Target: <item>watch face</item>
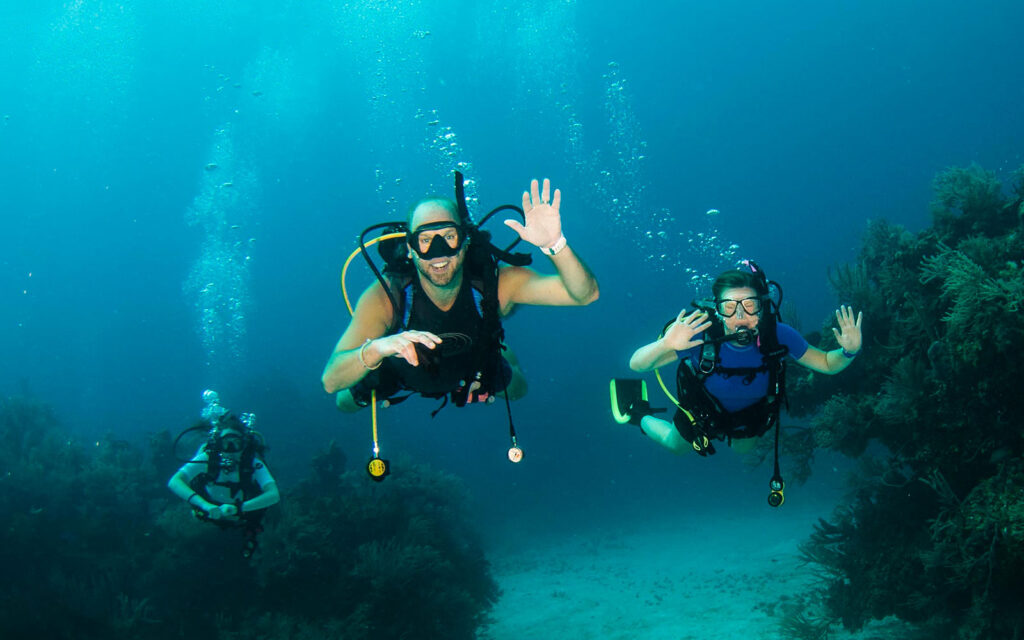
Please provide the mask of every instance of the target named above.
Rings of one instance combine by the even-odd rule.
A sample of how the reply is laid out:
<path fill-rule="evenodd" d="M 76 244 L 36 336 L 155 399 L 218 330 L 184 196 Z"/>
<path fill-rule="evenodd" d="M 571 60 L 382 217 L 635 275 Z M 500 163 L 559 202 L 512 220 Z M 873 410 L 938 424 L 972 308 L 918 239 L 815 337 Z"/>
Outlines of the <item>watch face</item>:
<path fill-rule="evenodd" d="M 516 447 L 511 447 L 508 451 L 508 457 L 511 462 L 516 463 L 520 462 L 523 457 L 523 452 L 520 448 Z"/>

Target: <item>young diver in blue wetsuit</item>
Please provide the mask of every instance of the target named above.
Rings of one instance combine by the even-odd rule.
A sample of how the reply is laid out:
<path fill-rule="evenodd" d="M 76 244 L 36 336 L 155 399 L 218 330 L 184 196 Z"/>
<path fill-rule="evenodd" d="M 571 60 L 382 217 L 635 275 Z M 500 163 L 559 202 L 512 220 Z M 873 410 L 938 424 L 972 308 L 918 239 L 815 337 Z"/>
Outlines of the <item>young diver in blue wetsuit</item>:
<path fill-rule="evenodd" d="M 784 402 L 786 358 L 791 357 L 802 365 L 820 373 L 836 374 L 850 365 L 862 346 L 862 315 L 843 305 L 835 312 L 839 328 L 832 328 L 840 348 L 826 352 L 809 345 L 795 329 L 778 321 L 778 301 L 771 298 L 771 285 L 756 264 L 747 262 L 750 271 L 735 269 L 721 274 L 712 285 L 713 298 L 688 314 L 684 309 L 655 341 L 636 350 L 630 361 L 630 369 L 639 372 L 651 371 L 679 359 L 677 374 L 678 407 L 671 422 L 654 417 L 642 381 L 613 380 L 613 410 L 618 421 L 636 423 L 648 437 L 677 454 L 694 451 L 703 456 L 715 453 L 714 440 L 726 440 L 731 447 L 741 453 L 751 451 L 760 436 L 778 425 L 779 413 Z M 773 498 L 781 504 L 781 481 L 776 454 L 777 491 L 773 477 Z"/>

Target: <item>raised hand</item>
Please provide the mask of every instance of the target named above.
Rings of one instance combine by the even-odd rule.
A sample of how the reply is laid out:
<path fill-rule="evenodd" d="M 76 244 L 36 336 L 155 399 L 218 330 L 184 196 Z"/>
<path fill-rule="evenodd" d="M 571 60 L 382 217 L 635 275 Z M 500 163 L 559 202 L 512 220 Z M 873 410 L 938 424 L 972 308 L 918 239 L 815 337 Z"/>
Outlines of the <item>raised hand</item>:
<path fill-rule="evenodd" d="M 550 179 L 544 179 L 542 189 L 539 193 L 539 182 L 535 179 L 531 181 L 530 193 L 523 192 L 522 205 L 526 224 L 524 225 L 515 220 L 504 220 L 505 224 L 517 232 L 522 239 L 540 248 L 548 248 L 555 244 L 562 235 L 559 210 L 561 197 L 560 190 L 555 189 L 553 199 L 550 199 Z"/>
<path fill-rule="evenodd" d="M 854 318 L 852 307 L 843 305 L 835 311 L 838 324 L 838 328 L 833 328 L 833 332 L 840 347 L 846 351 L 853 354 L 858 353 L 862 346 L 862 334 L 861 330 L 862 316 L 862 312 L 858 313 L 855 321 Z"/>
<path fill-rule="evenodd" d="M 694 310 L 689 316 L 684 309 L 666 331 L 662 339 L 663 344 L 675 351 L 682 351 L 703 344 L 705 340 L 694 340 L 693 337 L 707 330 L 711 325 L 707 312 L 700 310 Z"/>

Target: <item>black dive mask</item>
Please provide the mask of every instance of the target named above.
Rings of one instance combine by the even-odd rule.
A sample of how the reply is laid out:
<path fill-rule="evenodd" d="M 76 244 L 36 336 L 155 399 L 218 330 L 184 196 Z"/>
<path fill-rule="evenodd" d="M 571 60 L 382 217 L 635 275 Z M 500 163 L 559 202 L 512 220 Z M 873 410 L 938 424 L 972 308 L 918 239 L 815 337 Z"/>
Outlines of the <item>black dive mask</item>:
<path fill-rule="evenodd" d="M 229 433 L 220 438 L 219 441 L 220 449 L 227 453 L 239 453 L 244 449 L 245 443 L 243 436 L 241 434 Z"/>
<path fill-rule="evenodd" d="M 460 226 L 448 221 L 442 221 L 422 225 L 414 231 L 410 232 L 408 236 L 408 245 L 424 260 L 428 260 L 455 256 L 460 251 L 467 235 L 465 227 Z M 425 249 L 426 239 L 422 238 L 422 234 L 428 231 L 438 231 L 431 238 Z"/>

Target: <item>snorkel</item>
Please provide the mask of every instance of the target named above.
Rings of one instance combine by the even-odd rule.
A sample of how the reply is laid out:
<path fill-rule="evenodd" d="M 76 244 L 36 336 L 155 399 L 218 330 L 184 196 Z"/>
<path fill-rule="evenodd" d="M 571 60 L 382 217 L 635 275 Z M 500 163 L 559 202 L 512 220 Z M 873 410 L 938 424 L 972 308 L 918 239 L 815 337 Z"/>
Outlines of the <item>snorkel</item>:
<path fill-rule="evenodd" d="M 751 286 L 756 296 L 759 306 L 757 313 L 757 324 L 752 327 L 739 327 L 734 331 L 730 333 L 724 317 L 722 319 L 726 334 L 720 341 L 725 342 L 734 342 L 739 346 L 748 346 L 755 343 L 760 347 L 761 343 L 760 336 L 762 328 L 774 323 L 781 302 L 782 294 L 781 287 L 776 283 L 768 280 L 763 270 L 753 260 L 745 259 L 739 262 L 744 267 L 754 276 L 755 283 Z M 738 304 L 734 316 L 741 307 L 746 315 L 754 315 Z M 778 294 L 778 301 L 774 300 L 772 296 L 773 287 Z M 721 292 L 715 291 L 716 303 Z"/>
<path fill-rule="evenodd" d="M 761 290 L 756 291 L 762 303 L 762 307 L 767 309 L 767 315 L 773 316 L 777 316 L 781 308 L 783 297 L 783 292 L 781 287 L 776 281 L 768 280 L 766 275 L 756 262 L 749 259 L 741 260 L 741 264 L 747 267 L 752 274 L 757 278 L 761 286 Z M 777 299 L 773 298 L 773 294 L 777 294 Z M 766 316 L 762 312 L 762 318 Z"/>
<path fill-rule="evenodd" d="M 442 252 L 453 251 L 446 242 L 433 239 L 425 253 L 419 253 L 417 244 L 412 244 L 411 234 L 405 221 L 391 221 L 372 225 L 363 230 L 358 237 L 358 246 L 349 256 L 342 269 L 340 281 L 343 296 L 349 313 L 354 314 L 354 308 L 348 295 L 346 276 L 350 264 L 357 255 L 362 255 L 375 278 L 381 285 L 394 309 L 400 308 L 398 298 L 386 274 L 401 273 L 411 266 L 403 243 L 416 250 L 422 258 L 446 257 Z M 455 170 L 455 199 L 459 220 L 459 224 L 446 223 L 442 226 L 454 226 L 458 229 L 460 238 L 458 246 L 450 255 L 455 255 L 466 239 L 476 248 L 469 251 L 486 251 L 498 260 L 514 266 L 528 266 L 533 259 L 528 253 L 512 253 L 521 240 L 518 236 L 508 245 L 503 248 L 495 246 L 491 240 L 491 234 L 482 228 L 493 216 L 502 211 L 513 211 L 525 222 L 525 214 L 519 206 L 511 204 L 501 205 L 491 210 L 476 223 L 470 214 L 466 202 L 463 173 Z M 378 267 L 369 249 L 374 244 L 378 244 L 378 249 L 385 266 L 383 270 Z M 372 239 L 367 238 L 373 231 L 382 231 L 381 235 Z M 432 228 L 428 225 L 422 225 L 415 233 Z M 436 242 L 439 248 L 433 249 Z"/>

